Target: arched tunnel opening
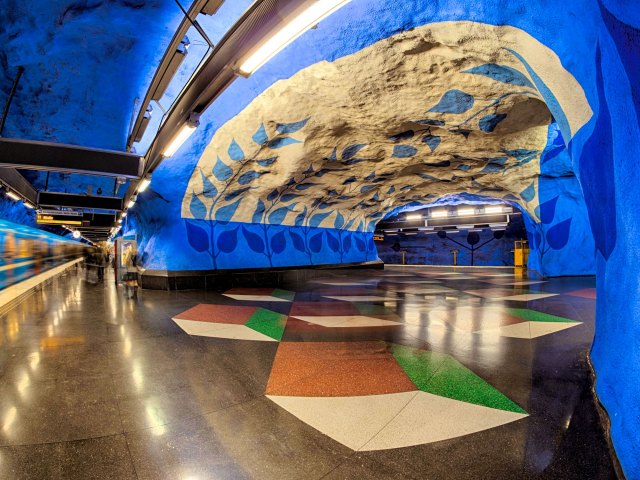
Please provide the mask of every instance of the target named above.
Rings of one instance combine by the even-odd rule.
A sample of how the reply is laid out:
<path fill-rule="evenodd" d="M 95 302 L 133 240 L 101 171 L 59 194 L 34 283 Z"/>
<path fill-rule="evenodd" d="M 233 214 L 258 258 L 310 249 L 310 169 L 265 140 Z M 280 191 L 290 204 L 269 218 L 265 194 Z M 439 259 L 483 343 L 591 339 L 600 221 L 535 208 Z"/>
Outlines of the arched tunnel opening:
<path fill-rule="evenodd" d="M 379 258 L 387 265 L 404 265 L 526 267 L 529 253 L 526 229 L 522 211 L 508 204 L 495 200 L 491 203 L 459 203 L 452 207 L 439 202 L 441 207 L 422 208 L 388 216 L 377 224 L 374 236 Z"/>

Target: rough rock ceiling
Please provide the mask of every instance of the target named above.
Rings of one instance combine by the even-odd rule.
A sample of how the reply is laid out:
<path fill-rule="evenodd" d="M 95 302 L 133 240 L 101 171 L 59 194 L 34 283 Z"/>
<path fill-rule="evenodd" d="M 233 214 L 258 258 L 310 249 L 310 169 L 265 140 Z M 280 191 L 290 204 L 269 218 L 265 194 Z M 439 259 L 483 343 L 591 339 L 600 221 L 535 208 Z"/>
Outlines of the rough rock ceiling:
<path fill-rule="evenodd" d="M 216 132 L 193 173 L 182 203 L 182 217 L 253 223 L 320 226 L 358 230 L 369 229 L 387 212 L 415 201 L 428 202 L 449 193 L 466 192 L 516 200 L 535 216 L 540 156 L 546 148 L 550 122 L 554 121 L 539 91 L 540 81 L 524 58 L 532 57 L 544 63 L 548 80 L 562 85 L 559 102 L 565 117 L 556 119 L 569 138 L 592 115 L 579 86 L 546 47 L 517 29 L 462 22 L 429 25 L 385 39 L 359 52 L 330 63 L 321 62 L 275 84 Z"/>

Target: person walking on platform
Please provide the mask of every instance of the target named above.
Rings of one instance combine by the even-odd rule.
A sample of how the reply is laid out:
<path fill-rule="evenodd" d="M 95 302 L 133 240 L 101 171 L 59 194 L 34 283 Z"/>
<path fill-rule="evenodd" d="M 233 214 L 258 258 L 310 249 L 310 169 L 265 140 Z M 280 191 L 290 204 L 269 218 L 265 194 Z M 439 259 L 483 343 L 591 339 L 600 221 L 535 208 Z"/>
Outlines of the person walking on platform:
<path fill-rule="evenodd" d="M 124 264 L 126 268 L 125 278 L 124 276 L 125 290 L 128 298 L 137 298 L 138 280 L 138 274 L 137 255 L 135 250 L 130 247 L 125 252 L 123 256 Z"/>

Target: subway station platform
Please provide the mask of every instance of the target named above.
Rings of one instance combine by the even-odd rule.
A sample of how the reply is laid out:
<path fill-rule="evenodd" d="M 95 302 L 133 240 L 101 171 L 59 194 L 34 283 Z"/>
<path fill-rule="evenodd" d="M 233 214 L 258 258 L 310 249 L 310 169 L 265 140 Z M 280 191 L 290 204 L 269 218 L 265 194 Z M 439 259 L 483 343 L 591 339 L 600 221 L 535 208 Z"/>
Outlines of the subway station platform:
<path fill-rule="evenodd" d="M 387 267 L 383 270 L 328 271 L 324 277 L 280 288 L 238 288 L 219 293 L 200 291 L 140 291 L 136 299 L 127 299 L 109 269 L 103 284 L 88 283 L 83 270 L 73 267 L 3 314 L 0 323 L 0 478 L 221 479 L 432 479 L 615 479 L 614 467 L 594 399 L 588 356 L 594 333 L 595 290 L 593 277 L 534 279 L 508 268 Z"/>

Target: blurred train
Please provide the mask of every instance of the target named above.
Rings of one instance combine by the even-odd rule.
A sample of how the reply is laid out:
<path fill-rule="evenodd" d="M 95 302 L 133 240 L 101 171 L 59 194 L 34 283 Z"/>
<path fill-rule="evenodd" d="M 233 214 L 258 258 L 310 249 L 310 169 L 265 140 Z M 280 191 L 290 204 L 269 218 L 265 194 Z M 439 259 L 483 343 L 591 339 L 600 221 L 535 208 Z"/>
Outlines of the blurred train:
<path fill-rule="evenodd" d="M 91 246 L 61 237 L 51 233 L 0 219 L 0 289 L 1 289 L 47 270 L 84 255 L 85 253 L 94 250 Z"/>

